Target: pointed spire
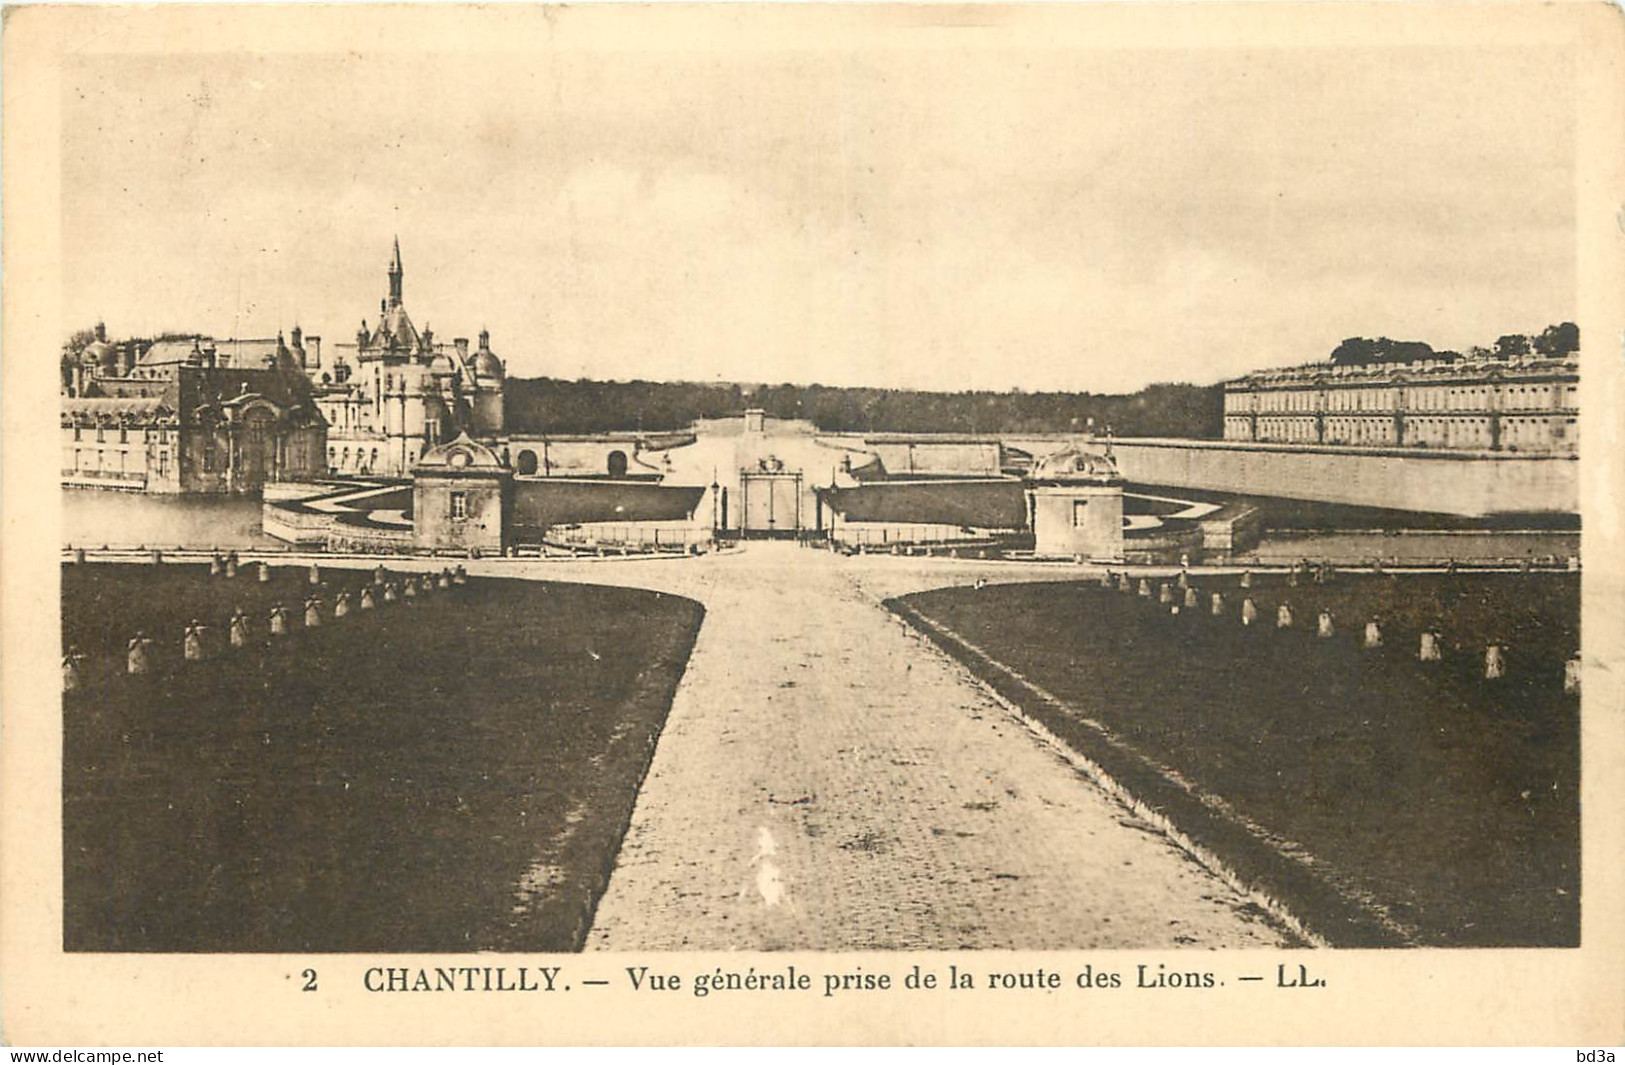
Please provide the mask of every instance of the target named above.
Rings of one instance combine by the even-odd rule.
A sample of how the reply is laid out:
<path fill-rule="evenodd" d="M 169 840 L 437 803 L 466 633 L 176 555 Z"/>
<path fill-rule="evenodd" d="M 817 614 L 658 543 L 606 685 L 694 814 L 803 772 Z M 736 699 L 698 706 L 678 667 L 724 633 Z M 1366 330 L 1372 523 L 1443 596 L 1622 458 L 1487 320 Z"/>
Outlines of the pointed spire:
<path fill-rule="evenodd" d="M 400 306 L 402 300 L 402 284 L 404 272 L 402 262 L 398 235 L 394 239 L 393 258 L 388 271 L 389 283 L 389 290 L 388 307 Z"/>

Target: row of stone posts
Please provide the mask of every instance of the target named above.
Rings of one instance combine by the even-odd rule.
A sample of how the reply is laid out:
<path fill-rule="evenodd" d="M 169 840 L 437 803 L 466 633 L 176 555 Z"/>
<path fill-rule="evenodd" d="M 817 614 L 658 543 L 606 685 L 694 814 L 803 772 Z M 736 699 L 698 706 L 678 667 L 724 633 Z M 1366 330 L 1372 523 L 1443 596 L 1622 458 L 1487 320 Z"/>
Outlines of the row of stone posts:
<path fill-rule="evenodd" d="M 1182 568 L 1173 585 L 1161 581 L 1155 597 L 1159 605 L 1167 608 L 1172 615 L 1199 610 L 1201 602 L 1196 588 L 1190 584 L 1188 572 Z M 1153 596 L 1149 578 L 1143 576 L 1136 585 L 1128 573 L 1105 570 L 1100 579 L 1101 588 L 1111 588 L 1149 602 Z M 1503 644 L 1490 644 L 1485 647 L 1483 677 L 1488 681 L 1505 677 L 1506 669 Z M 1439 633 L 1429 630 L 1420 634 L 1417 658 L 1424 662 L 1442 661 L 1442 648 Z M 1366 650 L 1383 647 L 1383 635 L 1380 621 L 1374 617 L 1365 623 L 1361 643 Z M 1564 692 L 1577 693 L 1580 687 L 1580 659 L 1577 653 L 1565 663 Z M 1337 633 L 1333 611 L 1322 609 L 1316 619 L 1316 638 L 1331 640 Z M 1242 598 L 1240 617 L 1243 627 L 1252 627 L 1258 619 L 1258 611 L 1252 597 Z M 1291 604 L 1284 602 L 1277 606 L 1276 629 L 1285 630 L 1295 627 Z M 1211 592 L 1208 602 L 1208 613 L 1214 617 L 1225 616 L 1227 605 L 1223 592 Z M 1313 569 L 1315 582 L 1323 584 L 1333 579 L 1334 571 L 1326 562 Z M 1242 589 L 1252 588 L 1251 571 L 1243 571 L 1240 582 Z M 1289 573 L 1289 585 L 1296 585 L 1300 566 L 1295 565 Z"/>
<path fill-rule="evenodd" d="M 380 603 L 410 602 L 439 590 L 446 590 L 467 584 L 467 572 L 461 564 L 454 569 L 447 568 L 436 574 L 407 575 L 392 581 L 381 565 L 374 570 L 373 581 L 360 589 L 356 610 L 375 610 Z M 126 645 L 126 672 L 130 675 L 145 675 L 153 672 L 153 638 L 138 630 Z M 209 655 L 205 634 L 209 627 L 194 619 L 184 627 L 181 640 L 182 660 L 188 662 L 204 661 Z M 86 657 L 70 644 L 63 656 L 63 691 L 74 691 L 83 687 L 82 663 Z M 228 646 L 233 649 L 245 649 L 250 643 L 249 616 L 242 607 L 237 607 L 228 622 Z M 291 635 L 287 608 L 278 601 L 271 606 L 266 619 L 268 635 L 276 639 Z M 306 630 L 323 627 L 325 601 L 314 593 L 303 600 L 303 619 Z M 234 578 L 238 563 L 234 554 L 223 557 L 217 555 L 211 563 L 211 575 Z M 332 613 L 334 620 L 342 620 L 352 614 L 352 592 L 342 588 L 336 595 Z M 309 569 L 309 584 L 320 587 L 322 578 L 318 564 Z M 259 581 L 269 581 L 269 568 L 261 562 Z"/>

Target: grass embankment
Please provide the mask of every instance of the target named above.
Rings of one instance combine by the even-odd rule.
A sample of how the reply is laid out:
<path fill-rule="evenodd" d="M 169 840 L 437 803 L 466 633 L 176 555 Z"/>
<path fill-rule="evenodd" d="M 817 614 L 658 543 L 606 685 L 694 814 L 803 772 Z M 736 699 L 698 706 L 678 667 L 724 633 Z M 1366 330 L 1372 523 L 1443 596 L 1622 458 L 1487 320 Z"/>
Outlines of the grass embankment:
<path fill-rule="evenodd" d="M 1154 601 L 1081 583 L 957 588 L 917 594 L 890 603 L 1007 696 L 1253 883 L 1271 892 L 1333 944 L 1572 945 L 1579 940 L 1578 698 L 1562 693 L 1563 663 L 1578 647 L 1578 578 L 1566 575 L 1436 575 L 1339 577 L 1331 584 L 1288 587 L 1284 576 L 1259 577 L 1248 594 L 1232 578 L 1199 580 L 1200 609 L 1175 616 Z M 1060 700 L 1050 703 L 917 616 L 947 627 Z M 1506 643 L 1507 676 L 1492 683 L 1482 679 L 1484 644 Z M 1417 661 L 1419 632 L 1435 624 L 1444 638 L 1443 662 Z M 1380 617 L 1385 646 L 1371 651 L 1360 646 L 1364 622 Z M 1244 630 L 1237 618 L 1243 593 L 1258 605 L 1259 623 Z M 1338 635 L 1325 641 L 1314 636 L 1316 615 L 1331 609 Z M 1275 630 L 1276 606 L 1290 601 L 1297 628 Z M 1226 616 L 1209 617 L 1209 594 L 1225 593 Z M 1084 719 L 1095 721 L 1133 750 L 1110 742 Z"/>
<path fill-rule="evenodd" d="M 703 614 L 691 600 L 626 589 L 474 579 L 466 586 L 332 620 L 336 592 L 371 580 L 371 572 L 324 570 L 325 625 L 309 632 L 302 625 L 307 570 L 276 569 L 271 583 L 208 577 L 203 567 L 66 566 L 63 589 L 64 640 L 84 651 L 87 688 L 64 698 L 65 946 L 72 951 L 431 951 L 580 949 Z M 125 641 L 139 627 L 157 640 L 152 676 L 124 676 Z M 194 616 L 209 625 L 210 661 L 181 662 L 181 627 Z M 226 619 L 239 604 L 254 618 L 250 647 L 226 648 Z M 289 607 L 290 636 L 268 637 L 265 613 L 273 599 Z"/>

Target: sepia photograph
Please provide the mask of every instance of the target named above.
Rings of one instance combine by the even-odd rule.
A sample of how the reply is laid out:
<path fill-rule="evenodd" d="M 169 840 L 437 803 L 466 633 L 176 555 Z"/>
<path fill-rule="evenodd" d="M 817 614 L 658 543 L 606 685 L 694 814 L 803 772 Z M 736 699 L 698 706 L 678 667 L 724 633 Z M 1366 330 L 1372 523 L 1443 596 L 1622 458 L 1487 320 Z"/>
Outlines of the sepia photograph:
<path fill-rule="evenodd" d="M 362 4 L 341 16 L 320 7 L 258 11 L 267 39 L 208 43 L 222 11 L 200 7 L 172 40 L 142 27 L 166 12 L 86 9 L 122 45 L 65 47 L 49 81 L 56 207 L 41 344 L 7 353 L 56 387 L 5 401 L 58 410 L 59 533 L 52 548 L 60 647 L 57 948 L 67 956 L 354 955 L 365 992 L 455 990 L 478 971 L 395 956 L 772 953 L 764 961 L 853 952 L 1143 952 L 1089 971 L 1105 988 L 1219 989 L 1227 952 L 1270 951 L 1269 984 L 1310 986 L 1319 951 L 1591 947 L 1591 907 L 1581 829 L 1620 804 L 1582 805 L 1582 724 L 1594 675 L 1582 653 L 1582 590 L 1594 565 L 1581 430 L 1620 414 L 1580 402 L 1589 375 L 1619 373 L 1618 321 L 1588 319 L 1581 251 L 1587 158 L 1577 31 L 1419 45 L 1392 31 L 1296 47 L 1225 30 L 1152 39 L 1116 32 L 1116 9 L 929 6 L 447 10 L 434 15 Z M 479 24 L 464 37 L 431 30 L 452 17 Z"/>

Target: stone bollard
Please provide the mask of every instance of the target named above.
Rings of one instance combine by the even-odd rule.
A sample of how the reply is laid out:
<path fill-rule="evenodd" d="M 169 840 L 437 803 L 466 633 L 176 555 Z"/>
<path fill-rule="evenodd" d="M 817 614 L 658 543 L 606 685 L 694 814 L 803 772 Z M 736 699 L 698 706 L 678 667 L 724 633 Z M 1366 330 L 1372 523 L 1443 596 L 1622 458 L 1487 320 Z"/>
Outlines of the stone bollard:
<path fill-rule="evenodd" d="M 1505 664 L 1501 645 L 1486 645 L 1484 661 L 1484 678 L 1488 680 L 1499 679 L 1505 675 Z"/>
<path fill-rule="evenodd" d="M 309 584 L 318 586 L 321 582 L 321 576 L 318 564 L 312 563 L 309 572 Z"/>
<path fill-rule="evenodd" d="M 372 586 L 364 586 L 360 594 L 359 607 L 362 611 L 375 609 L 375 602 Z"/>
<path fill-rule="evenodd" d="M 69 645 L 62 659 L 63 677 L 63 688 L 64 692 L 76 691 L 82 686 L 82 679 L 78 663 L 84 658 L 77 651 L 76 647 Z"/>
<path fill-rule="evenodd" d="M 1183 597 L 1183 607 L 1187 609 L 1195 609 L 1198 605 L 1197 592 L 1195 588 L 1187 587 Z"/>
<path fill-rule="evenodd" d="M 304 603 L 304 624 L 307 629 L 321 628 L 323 622 L 321 612 L 322 600 L 318 597 L 310 597 Z"/>
<path fill-rule="evenodd" d="M 1140 598 L 1151 598 L 1151 588 L 1147 579 L 1142 578 L 1138 584 L 1137 593 Z"/>
<path fill-rule="evenodd" d="M 1382 641 L 1380 626 L 1378 620 L 1372 619 L 1365 624 L 1363 644 L 1366 649 L 1372 649 L 1381 647 Z"/>
<path fill-rule="evenodd" d="M 269 614 L 268 621 L 268 630 L 270 635 L 274 637 L 284 637 L 288 635 L 286 611 L 280 604 L 274 604 Z"/>
<path fill-rule="evenodd" d="M 217 551 L 211 555 L 209 570 L 210 577 L 217 577 L 221 576 L 224 570 L 224 559 Z"/>
<path fill-rule="evenodd" d="M 334 615 L 335 619 L 341 619 L 347 616 L 350 612 L 350 595 L 348 591 L 340 591 L 335 602 Z"/>
<path fill-rule="evenodd" d="M 1211 615 L 1216 617 L 1224 615 L 1225 602 L 1222 593 L 1218 592 L 1212 592 L 1210 599 L 1210 611 Z"/>
<path fill-rule="evenodd" d="M 1158 598 L 1160 604 L 1165 605 L 1170 605 L 1174 603 L 1174 596 L 1172 587 L 1166 582 L 1160 582 Z"/>
<path fill-rule="evenodd" d="M 1442 657 L 1438 634 L 1432 631 L 1423 631 L 1420 636 L 1418 657 L 1419 661 L 1440 661 Z"/>
<path fill-rule="evenodd" d="M 1293 615 L 1289 604 L 1283 603 L 1278 606 L 1276 620 L 1277 629 L 1289 629 L 1293 627 Z"/>
<path fill-rule="evenodd" d="M 1335 633 L 1332 613 L 1323 609 L 1318 616 L 1317 625 L 1317 637 L 1324 639 L 1331 638 Z"/>
<path fill-rule="evenodd" d="M 1253 578 L 1250 570 L 1244 570 L 1240 578 L 1240 582 L 1239 586 L 1244 589 L 1250 589 L 1253 585 Z"/>
<path fill-rule="evenodd" d="M 1241 621 L 1243 625 L 1250 627 L 1256 621 L 1257 615 L 1257 609 L 1255 603 L 1249 596 L 1243 599 L 1241 610 Z"/>
<path fill-rule="evenodd" d="M 268 562 L 262 560 L 258 564 L 258 581 L 261 583 L 269 583 L 271 579 L 271 569 Z"/>
<path fill-rule="evenodd" d="M 248 641 L 247 624 L 247 617 L 240 607 L 233 612 L 228 628 L 228 635 L 229 645 L 236 650 L 246 647 Z"/>
<path fill-rule="evenodd" d="M 75 548 L 73 551 L 73 561 L 77 564 L 84 564 L 86 561 L 86 551 L 82 548 Z"/>
<path fill-rule="evenodd" d="M 134 675 L 143 675 L 150 672 L 151 666 L 149 650 L 152 643 L 151 639 L 146 637 L 144 632 L 138 631 L 128 644 L 127 651 L 127 673 Z"/>
<path fill-rule="evenodd" d="M 1564 693 L 1579 694 L 1581 686 L 1581 660 L 1580 655 L 1576 654 L 1565 662 L 1563 685 Z"/>
<path fill-rule="evenodd" d="M 187 661 L 202 661 L 205 657 L 205 650 L 202 637 L 203 627 L 195 619 L 184 629 L 183 640 L 183 658 Z"/>

